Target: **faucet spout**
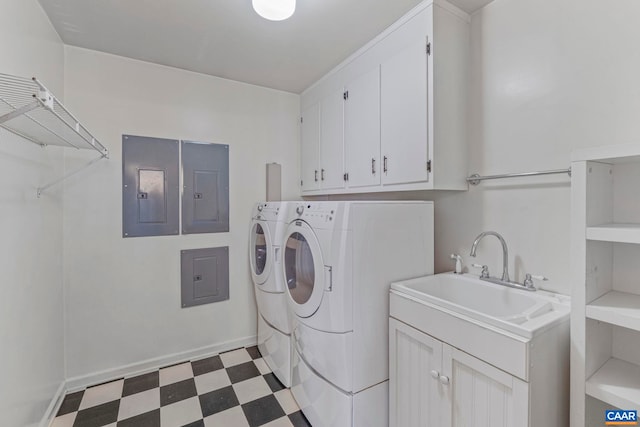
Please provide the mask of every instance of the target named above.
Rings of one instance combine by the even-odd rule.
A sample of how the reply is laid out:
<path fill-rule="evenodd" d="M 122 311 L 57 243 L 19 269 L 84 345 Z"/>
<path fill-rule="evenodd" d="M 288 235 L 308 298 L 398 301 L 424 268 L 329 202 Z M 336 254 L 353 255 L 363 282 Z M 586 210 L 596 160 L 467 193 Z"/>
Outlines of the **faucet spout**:
<path fill-rule="evenodd" d="M 478 235 L 474 241 L 472 245 L 470 256 L 475 257 L 478 244 L 485 236 L 491 235 L 496 237 L 500 242 L 502 246 L 503 252 L 503 268 L 502 281 L 506 282 L 510 281 L 508 270 L 508 250 L 506 242 L 502 236 L 498 233 L 493 231 L 485 231 Z"/>

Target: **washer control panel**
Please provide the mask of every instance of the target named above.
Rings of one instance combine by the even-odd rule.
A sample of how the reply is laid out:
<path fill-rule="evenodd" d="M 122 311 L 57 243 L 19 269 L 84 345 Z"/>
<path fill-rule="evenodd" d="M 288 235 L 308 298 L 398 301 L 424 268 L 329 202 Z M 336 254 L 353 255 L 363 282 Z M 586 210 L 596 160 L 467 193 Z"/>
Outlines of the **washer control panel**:
<path fill-rule="evenodd" d="M 276 220 L 280 215 L 281 211 L 279 203 L 261 203 L 257 205 L 256 209 L 257 211 L 255 216 L 254 214 L 254 218 L 258 219 L 267 220 Z"/>

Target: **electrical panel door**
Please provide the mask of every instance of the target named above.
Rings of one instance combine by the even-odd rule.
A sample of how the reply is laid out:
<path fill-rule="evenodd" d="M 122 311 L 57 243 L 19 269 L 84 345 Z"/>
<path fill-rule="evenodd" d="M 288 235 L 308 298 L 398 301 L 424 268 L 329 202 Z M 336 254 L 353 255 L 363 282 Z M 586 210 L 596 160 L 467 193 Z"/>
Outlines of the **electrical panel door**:
<path fill-rule="evenodd" d="M 178 235 L 179 211 L 179 145 L 177 140 L 145 137 L 141 136 L 123 135 L 122 144 L 123 172 L 123 237 L 133 237 L 171 235 Z"/>
<path fill-rule="evenodd" d="M 202 143 L 187 141 L 182 141 L 183 194 L 182 199 L 182 234 L 225 232 L 229 231 L 229 145 Z"/>
<path fill-rule="evenodd" d="M 229 251 L 227 247 L 181 250 L 181 290 L 182 308 L 211 303 L 229 299 Z"/>

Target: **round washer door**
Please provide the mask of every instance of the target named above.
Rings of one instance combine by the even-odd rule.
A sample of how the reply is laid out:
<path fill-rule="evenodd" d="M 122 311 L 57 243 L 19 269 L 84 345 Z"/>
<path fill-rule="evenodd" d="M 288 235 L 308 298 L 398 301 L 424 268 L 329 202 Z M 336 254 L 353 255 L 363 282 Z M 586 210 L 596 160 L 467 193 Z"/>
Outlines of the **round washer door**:
<path fill-rule="evenodd" d="M 301 317 L 308 317 L 314 314 L 320 306 L 324 290 L 324 266 L 320 246 L 313 231 L 306 222 L 298 220 L 289 224 L 284 241 L 283 273 L 287 291 L 294 312 Z"/>
<path fill-rule="evenodd" d="M 270 274 L 273 262 L 272 251 L 272 241 L 268 227 L 264 221 L 258 220 L 253 220 L 251 226 L 249 255 L 252 277 L 255 284 L 260 285 L 266 281 Z"/>

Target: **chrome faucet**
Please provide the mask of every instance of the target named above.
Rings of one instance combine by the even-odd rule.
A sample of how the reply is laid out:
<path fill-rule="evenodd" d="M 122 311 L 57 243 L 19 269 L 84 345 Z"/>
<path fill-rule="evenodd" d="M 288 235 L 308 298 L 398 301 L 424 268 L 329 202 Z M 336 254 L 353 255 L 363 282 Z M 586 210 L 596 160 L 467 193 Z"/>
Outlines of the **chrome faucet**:
<path fill-rule="evenodd" d="M 488 282 L 529 291 L 536 291 L 536 288 L 533 283 L 533 279 L 548 281 L 546 277 L 527 274 L 523 283 L 512 282 L 509 277 L 508 266 L 508 250 L 506 242 L 502 236 L 496 232 L 492 231 L 486 231 L 477 236 L 472 245 L 470 256 L 475 257 L 478 243 L 483 238 L 488 235 L 493 235 L 500 241 L 503 251 L 503 273 L 501 279 L 496 278 L 489 275 L 488 267 L 486 265 L 472 264 L 473 267 L 480 268 L 482 269 L 480 279 Z"/>
<path fill-rule="evenodd" d="M 506 242 L 502 236 L 496 232 L 492 231 L 486 231 L 479 234 L 473 242 L 470 254 L 471 257 L 475 257 L 476 253 L 477 245 L 481 239 L 488 235 L 492 235 L 496 237 L 500 242 L 502 246 L 503 252 L 503 271 L 501 280 L 504 282 L 510 282 L 508 270 L 508 250 Z"/>

